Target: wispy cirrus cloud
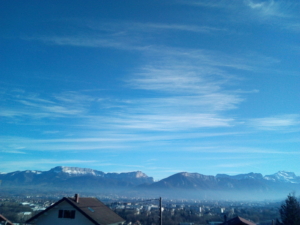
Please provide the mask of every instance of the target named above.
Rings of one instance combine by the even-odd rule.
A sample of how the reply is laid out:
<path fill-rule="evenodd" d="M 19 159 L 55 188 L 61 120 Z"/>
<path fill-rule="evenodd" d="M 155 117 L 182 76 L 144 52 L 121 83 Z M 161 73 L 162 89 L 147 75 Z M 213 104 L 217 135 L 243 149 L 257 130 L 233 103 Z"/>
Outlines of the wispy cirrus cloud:
<path fill-rule="evenodd" d="M 94 122 L 99 120 L 99 126 L 105 125 L 105 129 L 114 128 L 152 130 L 183 130 L 200 128 L 205 127 L 228 127 L 234 125 L 234 118 L 224 116 L 221 112 L 237 108 L 243 100 L 240 93 L 233 89 L 229 91 L 226 87 L 230 86 L 239 79 L 235 76 L 228 72 L 227 68 L 239 70 L 253 70 L 252 66 L 246 60 L 212 51 L 180 49 L 152 46 L 151 50 L 144 53 L 146 64 L 136 69 L 126 82 L 126 88 L 142 90 L 145 93 L 145 97 L 139 99 L 135 98 L 124 99 L 123 103 L 114 100 L 109 102 L 110 107 L 105 109 L 111 112 L 109 116 L 97 117 L 97 113 L 93 112 L 89 104 L 93 102 L 98 105 L 99 109 L 107 106 L 105 100 L 96 103 L 98 98 L 72 92 L 52 95 L 50 100 L 36 96 L 20 95 L 14 100 L 20 104 L 21 110 L 5 109 L 9 111 L 2 111 L 2 116 L 34 116 L 38 118 L 68 117 L 68 116 L 86 119 Z M 150 91 L 157 94 L 164 94 L 159 97 L 149 97 L 146 92 Z"/>
<path fill-rule="evenodd" d="M 221 88 L 216 81 L 212 82 L 205 78 L 205 76 L 210 74 L 210 70 L 209 72 L 203 68 L 202 73 L 197 73 L 198 68 L 190 68 L 187 66 L 176 66 L 176 64 L 170 65 L 145 67 L 141 69 L 141 72 L 137 73 L 136 77 L 130 80 L 131 85 L 135 88 L 147 90 L 154 90 L 158 91 L 171 92 L 176 90 L 176 92 L 189 93 L 211 93 Z M 180 62 L 176 61 L 177 65 Z"/>
<path fill-rule="evenodd" d="M 228 168 L 240 168 L 247 167 L 255 165 L 261 164 L 264 162 L 260 162 L 256 161 L 255 162 L 251 161 L 252 162 L 246 162 L 232 163 L 228 163 L 224 164 L 214 165 L 215 167 Z"/>
<path fill-rule="evenodd" d="M 148 30 L 155 29 L 160 30 L 158 29 L 165 30 L 183 31 L 196 32 L 205 33 L 216 32 L 227 31 L 223 28 L 212 27 L 206 26 L 186 25 L 182 24 L 157 24 L 153 23 L 143 24 L 136 24 L 136 26 L 138 26 L 143 27 L 143 28 Z"/>
<path fill-rule="evenodd" d="M 233 0 L 229 2 L 226 0 L 219 0 L 217 1 L 213 0 L 195 1 L 191 0 L 189 1 L 183 1 L 179 3 L 183 4 L 187 4 L 202 7 L 221 8 L 225 10 L 230 10 L 232 14 L 232 12 L 236 12 L 238 9 L 244 13 L 249 9 L 254 10 L 263 16 L 280 17 L 289 17 L 298 16 L 295 14 L 293 14 L 295 7 L 299 7 L 299 3 L 296 1 L 287 1 L 265 0 L 242 0 L 244 1 L 237 0 Z M 251 16 L 251 14 L 247 14 L 249 15 L 244 16 Z"/>
<path fill-rule="evenodd" d="M 191 49 L 168 47 L 168 43 L 158 45 L 155 37 L 163 31 L 163 35 L 167 33 L 171 30 L 184 31 L 191 31 L 195 32 L 203 30 L 221 30 L 213 27 L 202 27 L 191 25 L 167 24 L 124 22 L 97 23 L 92 21 L 79 22 L 75 20 L 71 23 L 81 24 L 82 28 L 78 34 L 65 32 L 64 34 L 46 35 L 40 35 L 23 37 L 24 40 L 33 41 L 40 41 L 47 44 L 56 45 L 81 47 L 104 48 L 111 48 L 128 51 L 135 51 L 143 54 L 153 60 L 157 57 L 157 61 L 162 60 L 173 60 L 177 58 L 177 61 L 181 60 L 181 64 L 172 64 L 173 66 L 178 65 L 177 69 L 184 64 L 187 60 L 194 61 L 188 66 L 197 65 L 198 69 L 208 71 L 209 69 L 211 73 L 222 73 L 217 68 L 230 68 L 244 70 L 253 70 L 260 71 L 262 64 L 272 64 L 277 59 L 256 55 L 251 56 L 247 53 L 243 53 L 239 55 L 225 54 L 223 52 L 204 50 L 206 49 Z M 86 31 L 87 28 L 93 31 Z"/>
<path fill-rule="evenodd" d="M 225 54 L 218 58 L 219 53 L 211 51 L 177 49 L 171 48 L 163 48 L 159 50 L 155 47 L 145 59 L 156 57 L 156 61 L 149 59 L 149 63 L 137 69 L 126 82 L 126 88 L 140 90 L 145 93 L 149 91 L 155 93 L 152 98 L 146 94 L 141 98 L 128 98 L 122 100 L 122 104 L 118 101 L 110 99 L 108 108 L 106 99 L 101 99 L 77 92 L 66 92 L 45 97 L 33 94 L 24 93 L 20 94 L 8 94 L 4 97 L 18 103 L 14 108 L 8 107 L 3 109 L 0 113 L 3 117 L 36 118 L 76 118 L 82 120 L 75 125 L 90 129 L 94 127 L 102 127 L 107 130 L 119 128 L 127 130 L 160 131 L 173 131 L 203 128 L 230 127 L 236 125 L 235 118 L 225 115 L 225 111 L 236 109 L 243 100 L 242 92 L 234 89 L 227 89 L 239 80 L 225 69 L 229 67 L 239 70 L 251 70 L 252 66 L 247 65 L 247 60 L 236 59 Z M 98 109 L 106 109 L 109 113 L 100 117 L 92 108 L 91 104 L 97 105 Z M 60 149 L 73 149 L 62 145 Z M 96 149 L 98 146 L 90 146 L 89 149 Z M 155 97 L 158 93 L 161 97 Z M 111 149 L 114 146 L 106 146 Z"/>
<path fill-rule="evenodd" d="M 300 125 L 300 115 L 296 114 L 285 114 L 287 115 L 282 115 L 271 117 L 258 118 L 252 119 L 249 121 L 249 125 L 250 125 L 259 129 L 266 130 L 283 130 L 287 128 L 289 128 Z"/>
<path fill-rule="evenodd" d="M 294 4 L 289 1 L 276 1 L 272 0 L 266 1 L 262 1 L 246 0 L 245 3 L 245 4 L 253 10 L 254 10 L 262 16 L 265 17 L 277 17 L 288 18 L 288 17 L 292 18 L 294 16 L 288 13 L 288 12 L 291 7 L 295 6 L 295 2 Z"/>
<path fill-rule="evenodd" d="M 2 162 L 1 165 L 0 169 L 5 168 L 6 169 L 1 171 L 10 172 L 11 172 L 19 170 L 26 170 L 31 169 L 29 170 L 34 170 L 34 168 L 41 168 L 38 170 L 48 170 L 53 167 L 56 166 L 63 166 L 61 165 L 70 166 L 75 165 L 99 163 L 99 161 L 93 160 L 81 160 L 75 159 L 61 160 L 57 160 L 42 158 L 38 159 L 40 160 L 25 160 L 27 159 L 22 160 L 22 163 L 13 160 L 11 161 Z M 13 170 L 10 168 L 14 168 Z"/>
<path fill-rule="evenodd" d="M 10 92 L 4 93 L 2 95 L 4 101 L 10 101 L 15 103 L 8 105 L 3 104 L 0 112 L 0 116 L 5 117 L 10 117 L 12 118 L 17 117 L 21 118 L 23 117 L 27 117 L 39 119 L 44 118 L 52 118 L 72 116 L 79 116 L 84 114 L 87 106 L 94 99 L 85 95 L 74 92 L 67 92 L 59 94 L 55 94 L 54 96 L 42 97 L 36 94 L 30 93 L 15 94 L 14 92 Z"/>
<path fill-rule="evenodd" d="M 15 154 L 26 154 L 26 152 L 25 151 L 13 150 L 1 150 L 0 152 L 4 153 Z"/>
<path fill-rule="evenodd" d="M 159 113 L 160 107 L 164 107 L 164 112 L 171 115 L 176 112 L 184 114 L 187 113 L 211 114 L 212 115 L 218 112 L 230 110 L 237 108 L 239 103 L 240 103 L 244 100 L 239 95 L 235 95 L 230 93 L 221 93 L 218 92 L 214 93 L 205 93 L 202 95 L 198 94 L 192 95 L 182 95 L 166 97 L 156 98 L 149 98 L 137 101 L 136 101 L 139 105 L 144 107 L 138 111 L 145 111 L 142 109 L 146 109 L 150 106 L 154 106 L 152 112 L 155 113 L 155 112 Z M 172 91 L 171 89 L 167 91 Z M 176 92 L 176 90 L 173 91 Z"/>
<path fill-rule="evenodd" d="M 202 26 L 197 23 L 193 24 L 175 23 L 160 23 L 146 22 L 142 23 L 140 22 L 126 21 L 104 22 L 99 23 L 98 21 L 84 20 L 79 20 L 73 19 L 66 22 L 72 23 L 78 26 L 79 24 L 83 29 L 87 28 L 91 31 L 96 31 L 103 32 L 102 34 L 106 35 L 110 34 L 114 37 L 127 36 L 135 36 L 144 34 L 151 35 L 159 33 L 162 31 L 186 32 L 205 33 L 219 32 L 226 31 L 226 29 L 212 26 L 205 25 Z"/>
<path fill-rule="evenodd" d="M 221 127 L 232 126 L 234 123 L 234 119 L 223 116 L 222 112 L 228 110 L 236 108 L 243 100 L 239 93 L 227 89 L 226 86 L 231 84 L 235 78 L 224 69 L 223 66 L 232 66 L 239 69 L 244 68 L 241 63 L 234 64 L 233 62 L 229 63 L 222 62 L 213 59 L 213 54 L 206 54 L 201 51 L 188 51 L 169 49 L 171 51 L 160 52 L 160 54 L 152 53 L 158 56 L 159 60 L 152 60 L 149 64 L 142 67 L 135 73 L 133 77 L 127 80 L 129 87 L 147 92 L 159 94 L 162 97 L 144 98 L 133 101 L 130 109 L 136 113 L 124 118 L 125 123 L 122 123 L 128 128 L 137 128 L 167 130 L 193 129 L 203 127 Z M 122 124 L 121 120 L 118 124 Z"/>
<path fill-rule="evenodd" d="M 296 1 L 287 1 L 265 0 L 242 0 L 244 1 L 236 0 L 228 1 L 224 0 L 218 1 L 192 1 L 178 1 L 182 4 L 200 7 L 217 8 L 218 10 L 222 9 L 222 18 L 226 17 L 227 19 L 234 23 L 247 23 L 247 24 L 251 21 L 256 23 L 271 24 L 272 26 L 276 25 L 280 27 L 292 31 L 300 32 L 298 20 L 299 22 L 299 10 L 300 4 Z"/>
<path fill-rule="evenodd" d="M 0 143 L 3 150 L 4 148 L 6 152 L 13 152 L 20 151 L 28 153 L 35 151 L 49 151 L 53 152 L 64 151 L 107 151 L 115 149 L 126 149 L 130 148 L 130 144 L 126 143 L 126 139 L 117 139 L 116 137 L 104 138 L 85 138 L 87 139 L 79 138 L 73 138 L 65 139 L 67 138 L 53 139 L 36 139 L 16 137 L 0 137 Z M 11 141 L 19 144 L 17 145 L 10 145 Z"/>
<path fill-rule="evenodd" d="M 29 41 L 38 41 L 53 45 L 85 47 L 110 48 L 114 48 L 122 50 L 133 51 L 147 51 L 152 48 L 153 44 L 152 42 L 157 39 L 157 35 L 162 33 L 167 34 L 171 32 L 183 32 L 206 33 L 207 34 L 226 31 L 223 28 L 185 24 L 175 24 L 153 23 L 123 22 L 125 21 L 109 22 L 105 23 L 105 22 L 98 23 L 94 21 L 80 21 L 76 20 L 64 20 L 59 22 L 71 26 L 80 26 L 80 32 L 74 34 L 73 32 L 64 32 L 64 34 L 47 35 L 39 34 L 22 36 L 21 39 Z"/>
<path fill-rule="evenodd" d="M 194 0 L 187 0 L 183 1 L 176 1 L 181 4 L 185 4 L 193 6 L 206 7 L 218 8 L 231 7 L 231 6 L 236 4 L 238 2 L 235 0 L 233 0 L 229 2 L 225 0 L 204 0 L 200 1 Z"/>
<path fill-rule="evenodd" d="M 13 172 L 19 170 L 34 170 L 34 168 L 38 168 L 40 169 L 36 171 L 48 171 L 48 170 L 57 166 L 61 166 L 78 167 L 78 165 L 84 165 L 88 164 L 89 168 L 93 167 L 93 169 L 99 170 L 105 172 L 110 172 L 117 173 L 128 172 L 128 170 L 124 169 L 115 170 L 111 171 L 103 171 L 104 168 L 114 166 L 114 167 L 118 166 L 118 168 L 135 168 L 135 172 L 138 168 L 138 170 L 145 167 L 144 166 L 132 164 L 128 164 L 114 163 L 102 161 L 92 160 L 80 160 L 76 159 L 62 160 L 54 160 L 42 158 L 43 159 L 35 160 L 23 160 L 23 163 L 21 164 L 17 162 L 13 161 L 8 161 L 4 163 L 2 163 L 0 169 L 2 173 Z M 5 168 L 5 170 L 1 170 L 1 168 Z M 100 166 L 101 170 L 99 168 Z"/>
<path fill-rule="evenodd" d="M 277 154 L 280 155 L 299 155 L 300 153 L 300 152 L 296 151 L 289 151 L 273 149 L 263 148 L 248 147 L 234 146 L 225 146 L 227 147 L 215 145 L 213 143 L 209 143 L 206 147 L 204 143 L 202 147 L 189 147 L 184 150 L 189 151 L 201 153 L 232 153 L 241 155 L 250 154 L 265 155 L 269 157 L 269 155 Z"/>
<path fill-rule="evenodd" d="M 128 132 L 126 135 L 126 130 L 124 127 L 122 131 L 105 132 L 90 129 L 89 125 L 85 128 L 85 132 L 80 131 L 73 137 L 65 137 L 59 134 L 58 136 L 48 135 L 43 139 L 41 138 L 38 139 L 13 136 L 0 136 L 0 147 L 3 153 L 35 154 L 34 152 L 85 152 L 101 152 L 136 151 L 136 143 L 141 146 L 145 145 L 148 146 L 153 144 L 154 142 L 156 146 L 165 146 L 165 144 L 174 141 L 179 142 L 183 140 L 197 141 L 204 140 L 216 137 L 229 137 L 241 135 L 241 132 L 224 132 L 214 133 L 210 132 L 177 134 L 173 129 L 171 133 L 136 133 Z M 256 149 L 242 149 L 233 147 L 224 149 L 222 146 L 215 146 L 214 143 L 210 143 L 208 147 L 205 143 L 203 147 L 190 147 L 182 146 L 178 148 L 166 149 L 164 151 L 170 151 L 174 152 L 179 151 L 195 152 L 232 152 L 237 153 L 259 151 Z M 154 129 L 166 130 L 160 124 Z M 145 127 L 139 127 L 139 130 L 146 129 Z M 99 126 L 94 120 L 94 126 Z M 134 128 L 128 128 L 128 130 L 132 130 Z M 159 147 L 157 151 L 162 151 Z M 13 145 L 10 143 L 19 143 Z M 87 129 L 89 133 L 85 133 Z M 215 126 L 213 125 L 205 125 L 208 126 Z M 268 154 L 268 151 L 264 151 Z M 273 150 L 272 153 L 276 153 Z"/>
<path fill-rule="evenodd" d="M 69 45 L 83 47 L 94 47 L 101 48 L 106 47 L 124 50 L 137 51 L 143 56 L 145 64 L 133 70 L 133 74 L 126 80 L 126 88 L 143 91 L 145 97 L 124 99 L 123 103 L 113 100 L 109 102 L 103 101 L 96 104 L 100 108 L 109 111 L 109 116 L 99 116 L 90 108 L 89 103 L 98 101 L 90 96 L 77 95 L 73 93 L 55 94 L 49 102 L 26 98 L 17 99 L 23 107 L 19 112 L 19 116 L 29 115 L 32 110 L 37 118 L 54 117 L 80 117 L 85 120 L 85 124 L 98 124 L 106 129 L 120 128 L 130 130 L 155 130 L 159 131 L 186 130 L 207 127 L 211 128 L 232 126 L 236 125 L 235 118 L 225 115 L 225 111 L 238 108 L 240 103 L 244 101 L 241 91 L 235 91 L 234 86 L 240 79 L 233 71 L 259 71 L 259 68 L 277 63 L 273 58 L 250 56 L 235 55 L 201 49 L 189 49 L 150 45 L 144 34 L 151 30 L 189 30 L 195 32 L 200 32 L 200 27 L 171 24 L 138 23 L 106 24 L 88 23 L 88 27 L 94 32 L 80 35 L 65 35 L 33 37 L 28 39 L 36 40 L 57 45 Z M 14 116 L 18 115 L 18 112 L 2 111 L 6 116 L 10 113 Z M 162 95 L 158 97 L 150 97 L 148 93 L 154 96 Z"/>
<path fill-rule="evenodd" d="M 133 39 L 129 40 L 124 40 L 124 38 L 115 38 L 111 39 L 110 37 L 104 37 L 100 35 L 95 35 L 95 34 L 91 36 L 89 35 L 67 35 L 61 36 L 63 35 L 50 36 L 30 37 L 26 37 L 22 38 L 25 40 L 32 41 L 40 41 L 48 44 L 66 46 L 89 47 L 114 48 L 124 50 L 143 50 L 147 49 L 147 46 L 141 46 L 143 45 L 138 46 Z"/>
<path fill-rule="evenodd" d="M 167 131 L 167 130 L 171 131 L 186 130 L 207 127 L 227 127 L 232 126 L 233 119 L 227 118 L 222 118 L 219 116 L 211 114 L 198 114 L 176 115 L 149 114 L 145 115 L 134 115 L 123 118 L 116 119 L 116 121 L 111 121 L 116 124 L 116 127 L 128 129 L 154 130 Z"/>

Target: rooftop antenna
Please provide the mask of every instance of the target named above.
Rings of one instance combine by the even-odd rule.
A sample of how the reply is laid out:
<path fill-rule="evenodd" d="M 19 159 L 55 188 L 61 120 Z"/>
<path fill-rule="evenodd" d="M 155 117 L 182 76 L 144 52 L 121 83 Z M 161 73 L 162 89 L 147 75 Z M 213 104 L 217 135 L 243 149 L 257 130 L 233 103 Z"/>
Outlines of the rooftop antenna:
<path fill-rule="evenodd" d="M 162 199 L 160 196 L 159 201 L 159 210 L 160 208 L 159 213 L 159 225 L 162 225 Z"/>

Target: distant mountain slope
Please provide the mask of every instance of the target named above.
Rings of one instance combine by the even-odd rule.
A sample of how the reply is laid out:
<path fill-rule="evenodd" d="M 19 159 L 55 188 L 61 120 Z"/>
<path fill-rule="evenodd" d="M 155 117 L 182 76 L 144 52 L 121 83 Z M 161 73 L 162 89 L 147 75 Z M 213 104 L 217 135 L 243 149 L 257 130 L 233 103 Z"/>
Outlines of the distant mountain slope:
<path fill-rule="evenodd" d="M 280 171 L 276 173 L 275 174 L 263 176 L 263 175 L 259 173 L 255 173 L 241 174 L 232 176 L 224 174 L 217 174 L 216 177 L 219 178 L 227 178 L 239 180 L 251 179 L 260 180 L 264 179 L 265 180 L 276 182 L 295 183 L 300 183 L 300 176 L 297 177 L 293 172 Z"/>
<path fill-rule="evenodd" d="M 253 179 L 258 179 L 256 180 L 263 179 L 263 175 L 259 173 L 249 173 L 247 174 L 241 174 L 232 176 L 224 174 L 217 174 L 216 177 L 219 178 L 226 178 L 238 180 Z"/>
<path fill-rule="evenodd" d="M 280 171 L 272 175 L 267 175 L 263 178 L 274 182 L 278 182 L 293 183 L 300 183 L 300 176 L 296 176 L 295 173 L 292 172 Z"/>
<path fill-rule="evenodd" d="M 134 186 L 145 183 L 153 183 L 153 178 L 148 176 L 140 171 L 124 173 L 104 173 L 104 172 L 86 168 L 68 167 L 59 166 L 47 171 L 33 171 L 29 170 L 23 171 L 18 171 L 4 174 L 0 174 L 0 178 L 2 181 L 2 186 L 15 185 L 22 185 L 41 186 L 39 185 L 48 186 L 54 186 L 58 185 L 63 186 L 84 186 L 88 183 L 95 185 L 99 187 L 127 187 Z"/>
<path fill-rule="evenodd" d="M 172 190 L 176 189 L 199 190 L 209 190 L 222 191 L 227 190 L 225 191 L 238 190 L 257 190 L 262 191 L 270 189 L 264 181 L 261 176 L 255 176 L 241 175 L 233 176 L 225 175 L 209 176 L 196 173 L 188 173 L 184 172 L 182 173 L 178 173 L 167 178 L 161 180 L 155 183 L 148 185 L 148 188 L 159 189 L 172 189 Z"/>
<path fill-rule="evenodd" d="M 291 176 L 280 176 L 286 173 L 281 171 L 273 175 L 263 176 L 258 173 L 241 174 L 232 176 L 224 174 L 219 174 L 216 176 L 209 176 L 196 173 L 185 173 L 187 172 L 178 173 L 154 183 L 146 185 L 141 185 L 136 189 L 136 193 L 143 192 L 150 196 L 164 196 L 168 198 L 187 198 L 194 199 L 192 198 L 205 199 L 224 199 L 246 200 L 278 199 L 280 195 L 283 198 L 287 194 L 294 191 L 300 191 L 300 186 L 299 177 L 293 175 L 293 173 L 288 173 Z"/>
<path fill-rule="evenodd" d="M 216 187 L 217 183 L 216 177 L 212 176 L 208 176 L 196 173 L 192 173 L 182 172 L 173 175 L 169 177 L 157 182 L 150 185 L 151 187 L 156 188 L 170 188 L 175 189 L 173 188 L 188 189 L 197 189 L 202 188 L 200 189 L 212 188 Z"/>
<path fill-rule="evenodd" d="M 300 177 L 291 172 L 280 171 L 274 174 L 264 176 L 259 173 L 253 173 L 234 175 L 219 174 L 215 176 L 210 176 L 197 173 L 192 173 L 182 172 L 170 176 L 155 183 L 152 177 L 148 177 L 147 175 L 140 171 L 124 173 L 106 173 L 88 168 L 68 167 L 59 166 L 46 171 L 33 171 L 29 170 L 23 171 L 17 171 L 9 173 L 0 173 L 0 180 L 2 180 L 2 187 L 11 187 L 23 189 L 29 187 L 33 190 L 54 190 L 83 191 L 87 191 L 97 193 L 114 193 L 124 191 L 133 195 L 144 195 L 161 196 L 165 194 L 167 196 L 199 196 L 203 198 L 207 196 L 218 198 L 221 196 L 229 196 L 228 193 L 232 196 L 255 196 L 261 198 L 271 195 L 277 196 L 275 193 L 282 193 L 286 194 L 295 191 L 300 191 Z"/>

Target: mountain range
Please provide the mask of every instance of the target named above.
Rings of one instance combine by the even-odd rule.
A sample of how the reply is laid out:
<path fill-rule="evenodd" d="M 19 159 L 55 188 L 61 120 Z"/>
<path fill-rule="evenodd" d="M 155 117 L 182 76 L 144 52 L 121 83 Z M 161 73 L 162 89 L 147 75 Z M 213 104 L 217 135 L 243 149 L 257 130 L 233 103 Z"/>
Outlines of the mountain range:
<path fill-rule="evenodd" d="M 199 198 L 234 198 L 245 199 L 249 197 L 263 198 L 270 197 L 268 198 L 276 197 L 300 190 L 300 176 L 296 176 L 293 172 L 280 171 L 274 174 L 264 176 L 259 173 L 253 173 L 234 175 L 218 174 L 214 176 L 205 175 L 197 173 L 191 173 L 183 172 L 175 174 L 159 181 L 155 182 L 153 178 L 140 171 L 124 173 L 105 173 L 101 171 L 85 168 L 59 166 L 46 171 L 38 171 L 32 170 L 9 172 L 11 173 L 0 173 L 1 189 L 10 188 L 11 190 L 60 191 L 99 193 L 104 193 L 140 196 L 164 196 L 170 198 L 178 197 Z"/>

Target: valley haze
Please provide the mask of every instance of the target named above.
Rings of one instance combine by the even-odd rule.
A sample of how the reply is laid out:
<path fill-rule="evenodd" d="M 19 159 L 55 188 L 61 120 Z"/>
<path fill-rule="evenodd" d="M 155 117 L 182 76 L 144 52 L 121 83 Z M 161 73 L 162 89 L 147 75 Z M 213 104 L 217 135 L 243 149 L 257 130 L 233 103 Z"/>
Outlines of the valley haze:
<path fill-rule="evenodd" d="M 264 176 L 259 173 L 251 173 L 235 175 L 219 174 L 215 176 L 183 172 L 178 173 L 157 181 L 140 171 L 119 173 L 105 173 L 101 171 L 85 168 L 58 166 L 46 171 L 27 170 L 4 173 L 0 173 L 1 189 L 6 191 L 11 190 L 15 193 L 46 193 L 65 192 L 72 193 L 77 192 L 89 194 L 103 194 L 146 198 L 159 196 L 171 199 L 191 199 L 214 200 L 281 200 L 289 193 L 300 191 L 300 176 L 296 176 L 293 172 L 280 171 L 273 174 Z"/>

